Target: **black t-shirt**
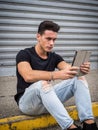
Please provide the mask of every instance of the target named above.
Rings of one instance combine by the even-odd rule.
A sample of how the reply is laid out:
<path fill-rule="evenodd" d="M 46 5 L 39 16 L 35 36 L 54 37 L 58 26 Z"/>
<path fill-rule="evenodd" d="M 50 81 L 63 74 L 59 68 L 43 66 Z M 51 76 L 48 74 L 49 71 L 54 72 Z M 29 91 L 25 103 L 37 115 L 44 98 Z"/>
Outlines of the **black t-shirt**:
<path fill-rule="evenodd" d="M 26 88 L 30 86 L 30 85 L 34 82 L 30 83 L 25 82 L 21 75 L 19 73 L 17 69 L 17 64 L 20 62 L 25 61 L 29 62 L 32 68 L 32 69 L 37 70 L 53 71 L 56 69 L 54 68 L 57 68 L 58 63 L 62 61 L 64 61 L 64 59 L 59 55 L 54 52 L 50 52 L 48 53 L 48 57 L 47 59 L 43 59 L 37 55 L 36 50 L 35 52 L 35 47 L 30 47 L 32 48 L 27 48 L 23 50 L 22 50 L 17 54 L 16 59 L 16 67 L 17 83 L 17 94 L 15 95 L 15 99 L 17 103 L 18 103 L 18 102 L 20 98 L 23 94 L 24 93 Z"/>

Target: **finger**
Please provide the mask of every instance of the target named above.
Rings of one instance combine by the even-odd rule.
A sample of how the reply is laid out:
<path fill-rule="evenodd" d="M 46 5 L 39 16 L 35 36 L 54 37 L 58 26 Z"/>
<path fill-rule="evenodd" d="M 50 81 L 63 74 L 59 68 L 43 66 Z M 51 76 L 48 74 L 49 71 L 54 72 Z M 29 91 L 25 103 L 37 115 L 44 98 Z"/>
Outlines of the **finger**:
<path fill-rule="evenodd" d="M 80 66 L 85 65 L 86 65 L 90 66 L 90 62 L 85 62 Z"/>
<path fill-rule="evenodd" d="M 76 71 L 68 71 L 68 75 L 75 75 L 79 72 Z"/>
<path fill-rule="evenodd" d="M 83 68 L 80 70 L 84 73 L 87 73 L 91 70 L 87 68 Z"/>
<path fill-rule="evenodd" d="M 86 68 L 90 68 L 90 64 L 85 64 L 87 63 L 83 64 L 79 67 Z"/>
<path fill-rule="evenodd" d="M 72 66 L 70 69 L 70 71 L 74 71 L 75 69 L 75 71 L 79 70 L 79 67 L 75 66 Z"/>
<path fill-rule="evenodd" d="M 88 65 L 82 65 L 81 64 L 80 69 L 89 69 L 91 67 Z"/>

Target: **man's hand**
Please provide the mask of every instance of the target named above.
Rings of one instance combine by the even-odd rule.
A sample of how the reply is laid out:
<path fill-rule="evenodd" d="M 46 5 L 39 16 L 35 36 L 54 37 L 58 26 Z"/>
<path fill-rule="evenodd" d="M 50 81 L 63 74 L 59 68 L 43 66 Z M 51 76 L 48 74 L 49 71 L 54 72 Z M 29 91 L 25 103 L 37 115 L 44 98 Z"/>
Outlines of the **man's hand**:
<path fill-rule="evenodd" d="M 57 72 L 58 74 L 57 73 L 58 79 L 62 79 L 63 80 L 72 78 L 76 76 L 77 75 L 77 71 L 79 68 L 80 67 L 73 66 L 69 66 L 64 69 Z M 54 75 L 56 75 L 56 72 L 54 72 Z"/>
<path fill-rule="evenodd" d="M 84 63 L 80 66 L 81 73 L 82 71 L 84 74 L 88 74 L 90 70 L 90 62 L 86 62 Z"/>

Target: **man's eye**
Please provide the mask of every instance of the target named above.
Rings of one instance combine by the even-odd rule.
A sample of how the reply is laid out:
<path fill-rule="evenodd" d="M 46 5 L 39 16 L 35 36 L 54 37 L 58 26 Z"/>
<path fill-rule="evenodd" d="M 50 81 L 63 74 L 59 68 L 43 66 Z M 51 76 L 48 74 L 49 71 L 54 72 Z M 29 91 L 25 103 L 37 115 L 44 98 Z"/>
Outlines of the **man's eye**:
<path fill-rule="evenodd" d="M 52 40 L 55 41 L 57 39 L 55 38 L 56 39 L 48 38 L 47 38 L 48 41 Z"/>
<path fill-rule="evenodd" d="M 52 38 L 47 38 L 48 41 L 52 40 L 50 39 Z"/>
<path fill-rule="evenodd" d="M 53 39 L 54 42 L 56 39 Z"/>

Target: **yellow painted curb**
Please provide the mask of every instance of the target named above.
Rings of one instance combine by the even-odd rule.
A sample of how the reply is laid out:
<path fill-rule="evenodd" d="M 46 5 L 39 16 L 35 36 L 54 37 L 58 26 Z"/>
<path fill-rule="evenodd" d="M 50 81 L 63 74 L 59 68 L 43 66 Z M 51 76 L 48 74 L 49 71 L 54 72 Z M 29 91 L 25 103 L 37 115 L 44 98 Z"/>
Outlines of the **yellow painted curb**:
<path fill-rule="evenodd" d="M 35 117 L 27 116 L 24 115 L 12 117 L 1 119 L 0 120 L 0 130 L 37 130 L 43 128 L 44 128 L 56 125 L 57 123 L 56 121 L 51 115 L 47 114 L 48 115 L 43 115 Z M 70 106 L 65 108 L 68 110 L 69 114 L 74 120 L 78 120 L 78 114 L 75 106 Z M 92 104 L 93 112 L 95 117 L 98 117 L 98 102 L 96 102 Z"/>

